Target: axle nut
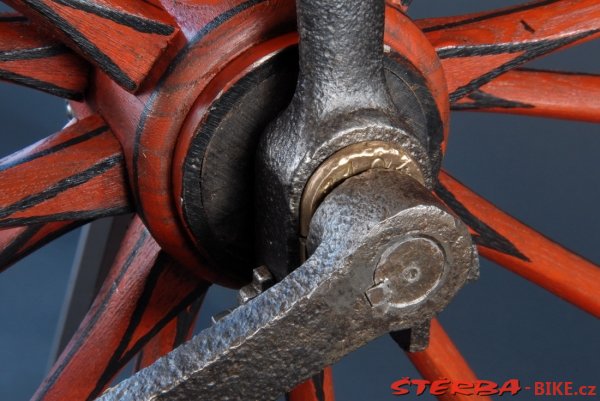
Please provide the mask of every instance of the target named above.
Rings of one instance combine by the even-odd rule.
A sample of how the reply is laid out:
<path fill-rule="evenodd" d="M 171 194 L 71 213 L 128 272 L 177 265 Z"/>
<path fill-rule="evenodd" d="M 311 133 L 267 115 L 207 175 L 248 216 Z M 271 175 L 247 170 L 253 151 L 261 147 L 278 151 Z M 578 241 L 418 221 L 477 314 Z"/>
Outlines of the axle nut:
<path fill-rule="evenodd" d="M 374 286 L 367 290 L 366 296 L 373 307 L 383 307 L 386 311 L 389 307 L 402 308 L 417 304 L 422 301 L 437 287 L 441 280 L 446 262 L 444 252 L 437 243 L 430 239 L 422 237 L 412 237 L 392 244 L 382 254 L 374 272 Z"/>

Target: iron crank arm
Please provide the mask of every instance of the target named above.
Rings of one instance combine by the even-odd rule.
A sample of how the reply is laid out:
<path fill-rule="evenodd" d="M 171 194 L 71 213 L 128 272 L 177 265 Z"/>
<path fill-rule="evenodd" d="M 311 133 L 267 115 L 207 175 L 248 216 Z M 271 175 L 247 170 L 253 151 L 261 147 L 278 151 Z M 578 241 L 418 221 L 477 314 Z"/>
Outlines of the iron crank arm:
<path fill-rule="evenodd" d="M 271 400 L 345 355 L 385 333 L 418 325 L 433 317 L 476 270 L 476 253 L 472 248 L 469 233 L 460 221 L 440 207 L 436 199 L 415 180 L 394 170 L 374 169 L 347 180 L 336 188 L 320 205 L 312 220 L 307 244 L 311 257 L 279 283 L 243 305 L 158 362 L 110 390 L 101 397 L 101 401 L 159 400 Z"/>

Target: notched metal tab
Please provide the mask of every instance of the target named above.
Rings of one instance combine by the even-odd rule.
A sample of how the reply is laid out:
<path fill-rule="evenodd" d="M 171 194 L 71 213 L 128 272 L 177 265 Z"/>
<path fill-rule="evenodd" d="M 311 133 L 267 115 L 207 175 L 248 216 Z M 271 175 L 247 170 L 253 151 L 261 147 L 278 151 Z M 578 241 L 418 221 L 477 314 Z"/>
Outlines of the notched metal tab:
<path fill-rule="evenodd" d="M 404 308 L 418 303 L 424 300 L 441 282 L 446 262 L 443 249 L 433 240 L 425 237 L 409 237 L 391 245 L 383 252 L 374 274 L 374 286 L 367 290 L 366 295 L 373 307 L 382 307 L 386 313 L 389 308 Z"/>

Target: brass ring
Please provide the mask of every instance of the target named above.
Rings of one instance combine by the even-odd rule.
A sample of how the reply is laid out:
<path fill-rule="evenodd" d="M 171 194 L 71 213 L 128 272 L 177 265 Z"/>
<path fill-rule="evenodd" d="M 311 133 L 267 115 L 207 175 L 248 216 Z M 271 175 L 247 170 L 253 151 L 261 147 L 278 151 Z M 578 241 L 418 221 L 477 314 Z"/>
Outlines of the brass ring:
<path fill-rule="evenodd" d="M 300 234 L 303 239 L 307 237 L 311 219 L 318 206 L 329 192 L 346 179 L 374 168 L 393 169 L 408 175 L 425 185 L 424 177 L 417 163 L 401 148 L 391 143 L 379 141 L 369 141 L 355 144 L 346 147 L 335 153 L 319 166 L 310 178 L 303 192 L 300 207 Z"/>

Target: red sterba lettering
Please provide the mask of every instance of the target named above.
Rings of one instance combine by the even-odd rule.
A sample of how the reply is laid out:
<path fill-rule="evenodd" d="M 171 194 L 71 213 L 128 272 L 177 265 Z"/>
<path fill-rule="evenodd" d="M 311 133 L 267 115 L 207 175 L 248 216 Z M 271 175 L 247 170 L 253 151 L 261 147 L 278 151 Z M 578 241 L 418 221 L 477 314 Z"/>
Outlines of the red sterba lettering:
<path fill-rule="evenodd" d="M 500 388 L 496 382 L 486 380 L 466 381 L 452 381 L 445 378 L 433 381 L 421 379 L 412 379 L 406 377 L 394 382 L 390 386 L 394 395 L 406 395 L 410 393 L 410 386 L 414 387 L 414 391 L 417 396 L 422 395 L 428 390 L 431 395 L 438 396 L 447 394 L 456 395 L 466 395 L 470 396 L 474 395 L 481 396 L 502 395 L 506 394 L 517 395 L 521 390 L 521 386 L 518 379 L 511 379 L 502 384 Z M 536 383 L 535 390 L 537 395 L 539 391 L 544 392 L 544 383 L 539 383 L 541 386 Z"/>
<path fill-rule="evenodd" d="M 425 392 L 427 388 L 431 383 L 431 382 L 427 380 L 417 379 L 412 379 L 412 384 L 417 386 L 416 395 L 421 395 Z"/>
<path fill-rule="evenodd" d="M 498 395 L 501 396 L 505 394 L 505 393 L 509 393 L 514 396 L 518 394 L 521 390 L 522 389 L 520 383 L 521 382 L 517 379 L 510 379 L 504 383 L 502 387 L 500 387 L 498 391 Z"/>
<path fill-rule="evenodd" d="M 459 394 L 462 395 L 473 395 L 474 391 L 474 383 L 470 382 L 462 381 L 455 381 L 457 382 L 453 382 L 451 388 L 450 393 L 453 395 Z"/>
<path fill-rule="evenodd" d="M 498 386 L 496 382 L 485 380 L 477 380 L 475 383 L 475 388 L 474 393 L 480 396 L 489 396 L 498 394 Z"/>
<path fill-rule="evenodd" d="M 443 395 L 447 393 L 447 392 L 450 388 L 450 380 L 446 380 L 445 379 L 441 380 L 437 380 L 432 383 L 430 387 L 430 394 L 435 395 Z"/>
<path fill-rule="evenodd" d="M 410 391 L 406 388 L 405 387 L 405 386 L 409 386 L 411 382 L 409 378 L 405 377 L 400 380 L 396 381 L 391 384 L 391 388 L 393 392 L 394 395 L 404 395 L 409 394 Z"/>

